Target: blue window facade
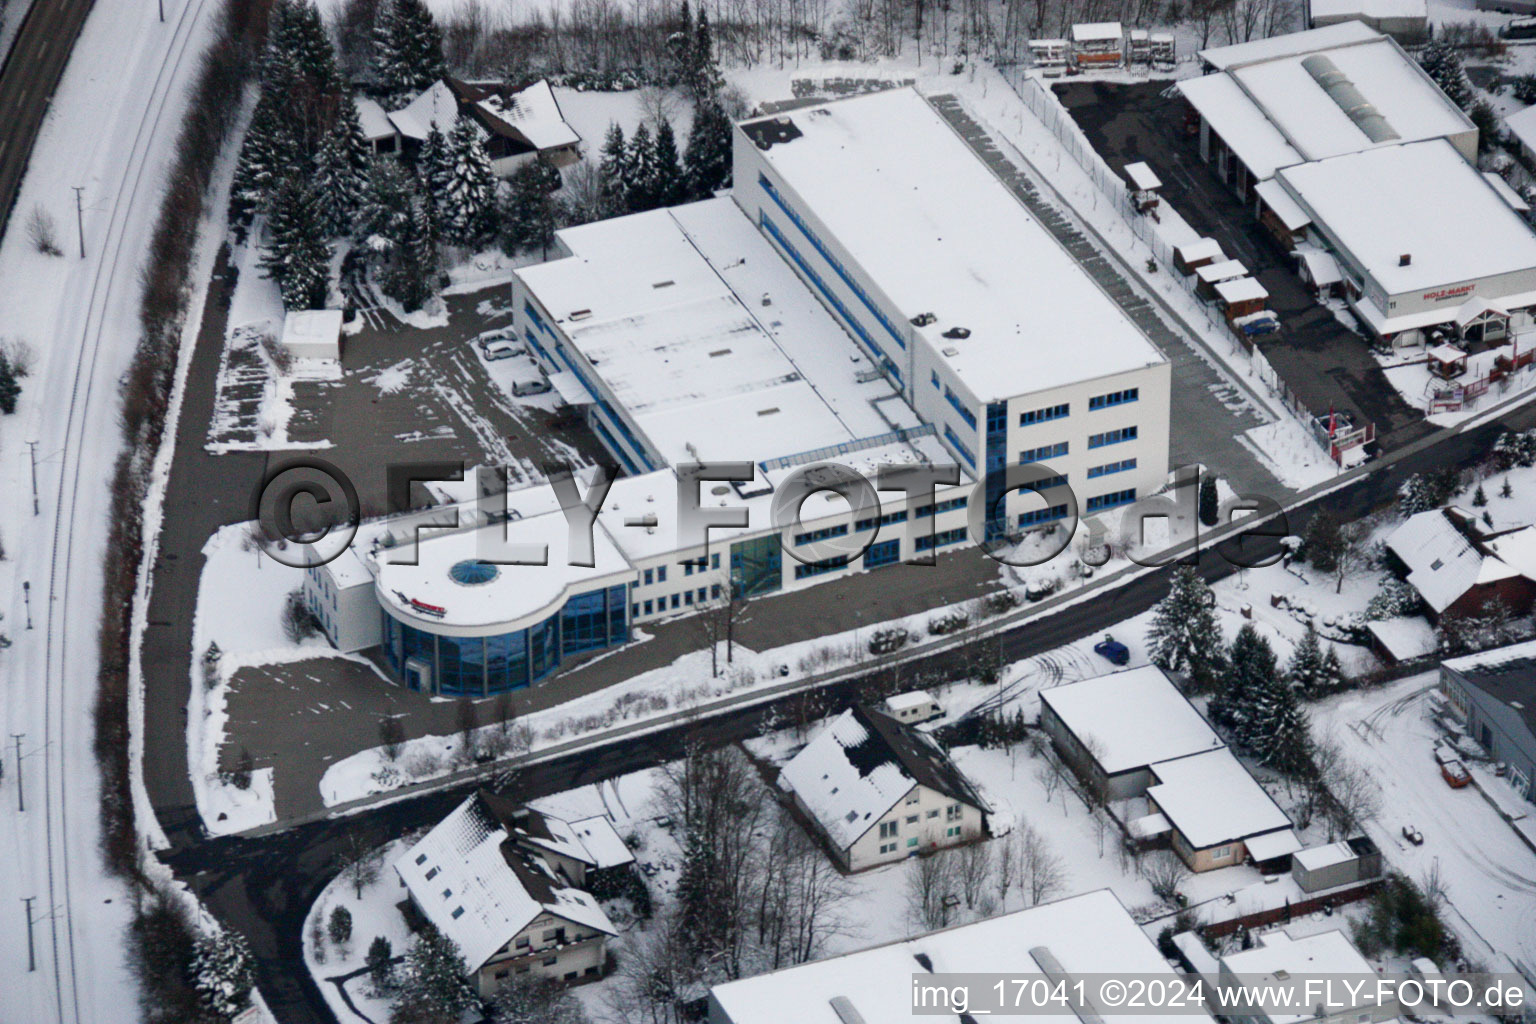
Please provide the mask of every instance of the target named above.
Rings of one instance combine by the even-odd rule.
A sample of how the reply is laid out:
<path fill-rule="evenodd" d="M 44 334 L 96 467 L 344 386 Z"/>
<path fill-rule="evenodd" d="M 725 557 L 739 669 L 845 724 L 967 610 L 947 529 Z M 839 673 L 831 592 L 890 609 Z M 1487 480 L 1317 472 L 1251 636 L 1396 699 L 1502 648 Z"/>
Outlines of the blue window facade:
<path fill-rule="evenodd" d="M 629 640 L 629 606 L 624 585 L 571 596 L 559 612 L 528 628 L 488 637 L 456 637 L 436 634 L 405 624 L 383 611 L 383 655 L 390 669 L 413 683 L 423 677 L 418 671 L 407 671 L 407 662 L 417 663 L 430 671 L 431 691 L 436 695 L 478 697 L 524 688 L 542 681 L 558 668 L 565 657 L 624 644 Z"/>
<path fill-rule="evenodd" d="M 1020 528 L 1025 528 L 1035 526 L 1066 518 L 1068 511 L 1067 505 L 1061 504 L 1019 514 L 1017 521 Z"/>
<path fill-rule="evenodd" d="M 1139 400 L 1139 388 L 1130 388 L 1090 398 L 1089 405 L 1090 411 L 1108 408 L 1137 401 Z"/>
<path fill-rule="evenodd" d="M 1065 456 L 1069 451 L 1069 442 L 1060 442 L 1021 451 L 1019 455 L 1019 464 L 1035 462 L 1049 458 Z"/>
<path fill-rule="evenodd" d="M 956 394 L 952 389 L 945 387 L 946 400 L 955 409 L 970 428 L 975 429 L 978 425 L 977 417 L 967 406 L 961 397 Z"/>
<path fill-rule="evenodd" d="M 1094 512 L 1134 502 L 1136 498 L 1136 490 L 1132 488 L 1091 497 L 1088 500 L 1086 506 L 1088 512 Z"/>
<path fill-rule="evenodd" d="M 867 570 L 897 563 L 900 559 L 900 538 L 894 538 L 889 540 L 876 542 L 867 549 L 864 556 L 864 565 Z"/>
<path fill-rule="evenodd" d="M 974 453 L 968 445 L 962 441 L 950 425 L 944 424 L 944 436 L 972 469 L 976 469 L 976 461 Z"/>
<path fill-rule="evenodd" d="M 800 546 L 834 537 L 848 535 L 848 525 L 844 523 L 795 535 L 793 541 L 796 546 Z"/>
<path fill-rule="evenodd" d="M 1138 427 L 1134 425 L 1127 427 L 1089 436 L 1088 448 L 1092 449 L 1138 439 Z"/>
<path fill-rule="evenodd" d="M 963 527 L 957 527 L 952 529 L 938 532 L 931 536 L 920 536 L 915 539 L 914 545 L 917 551 L 926 551 L 959 543 L 965 540 L 967 536 L 967 529 Z"/>
<path fill-rule="evenodd" d="M 880 359 L 882 367 L 900 384 L 902 379 L 899 369 L 867 328 L 826 284 L 817 271 L 809 265 L 799 251 L 766 213 L 760 211 L 760 227 L 777 243 L 796 266 L 815 287 L 827 303 L 832 306 L 853 333 Z"/>
<path fill-rule="evenodd" d="M 1064 418 L 1070 415 L 1070 403 L 1064 403 L 1040 409 L 1028 411 L 1020 414 L 1019 425 L 1026 426 L 1057 419 Z"/>
<path fill-rule="evenodd" d="M 1087 470 L 1086 477 L 1091 479 L 1122 472 L 1134 470 L 1137 468 L 1137 458 L 1130 458 L 1123 460 L 1092 467 Z"/>
<path fill-rule="evenodd" d="M 848 565 L 847 556 L 820 562 L 796 564 L 794 571 L 795 580 L 803 579 L 843 569 Z"/>
<path fill-rule="evenodd" d="M 873 517 L 857 520 L 855 524 L 855 530 L 861 532 L 874 529 L 878 526 L 884 526 L 907 521 L 908 517 L 907 509 L 884 514 L 877 518 Z"/>
<path fill-rule="evenodd" d="M 1006 534 L 1007 526 L 1005 507 L 1004 478 L 1007 461 L 1007 406 L 1004 401 L 987 405 L 986 434 L 986 455 L 985 472 L 986 480 L 985 539 L 991 541 Z"/>
<path fill-rule="evenodd" d="M 963 496 L 958 498 L 954 498 L 939 502 L 935 505 L 927 505 L 917 508 L 914 513 L 914 518 L 923 518 L 965 507 L 968 503 L 968 498 Z"/>

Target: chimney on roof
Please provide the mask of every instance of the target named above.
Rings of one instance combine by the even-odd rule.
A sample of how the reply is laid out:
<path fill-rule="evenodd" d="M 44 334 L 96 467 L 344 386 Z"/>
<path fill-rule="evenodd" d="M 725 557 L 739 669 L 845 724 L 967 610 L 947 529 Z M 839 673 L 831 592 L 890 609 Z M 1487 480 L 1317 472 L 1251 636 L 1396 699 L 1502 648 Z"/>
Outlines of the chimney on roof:
<path fill-rule="evenodd" d="M 1405 253 L 1400 255 L 1399 260 L 1399 266 L 1401 267 L 1410 266 L 1412 257 L 1410 253 Z"/>

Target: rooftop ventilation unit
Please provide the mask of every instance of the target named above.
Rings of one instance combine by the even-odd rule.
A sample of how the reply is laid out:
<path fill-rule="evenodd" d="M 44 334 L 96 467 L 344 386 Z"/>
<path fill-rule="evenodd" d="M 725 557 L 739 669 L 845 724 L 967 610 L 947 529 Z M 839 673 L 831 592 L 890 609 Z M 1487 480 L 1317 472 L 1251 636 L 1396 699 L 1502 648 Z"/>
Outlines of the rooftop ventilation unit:
<path fill-rule="evenodd" d="M 1327 55 L 1315 54 L 1302 60 L 1301 65 L 1314 79 L 1325 93 L 1354 123 L 1367 138 L 1377 143 L 1399 140 L 1400 136 L 1385 118 Z"/>
<path fill-rule="evenodd" d="M 866 1024 L 865 1019 L 846 996 L 839 995 L 829 1000 L 831 1008 L 843 1024 Z"/>

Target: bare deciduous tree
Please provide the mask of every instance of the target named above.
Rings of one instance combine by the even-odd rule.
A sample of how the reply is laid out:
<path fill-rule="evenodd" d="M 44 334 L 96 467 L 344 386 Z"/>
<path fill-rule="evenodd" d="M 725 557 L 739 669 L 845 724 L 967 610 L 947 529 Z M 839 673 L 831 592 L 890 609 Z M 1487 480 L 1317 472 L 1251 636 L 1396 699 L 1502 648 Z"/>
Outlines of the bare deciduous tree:
<path fill-rule="evenodd" d="M 953 911 L 959 900 L 958 892 L 959 882 L 956 861 L 946 850 L 912 859 L 907 864 L 905 881 L 908 916 L 915 928 L 931 930 L 948 926 Z"/>
<path fill-rule="evenodd" d="M 1169 904 L 1177 902 L 1179 885 L 1188 877 L 1190 872 L 1182 860 L 1172 850 L 1159 850 L 1142 860 L 1142 873 L 1148 880 L 1154 894 Z"/>
<path fill-rule="evenodd" d="M 381 873 L 381 849 L 371 846 L 356 833 L 349 833 L 343 841 L 338 857 L 342 864 L 341 873 L 354 890 L 355 899 L 362 900 L 362 890 L 378 881 Z"/>
<path fill-rule="evenodd" d="M 1380 812 L 1381 788 L 1367 771 L 1344 753 L 1335 737 L 1327 736 L 1315 743 L 1313 758 L 1315 767 L 1309 800 L 1320 808 L 1329 826 L 1329 841 L 1356 833 Z"/>
<path fill-rule="evenodd" d="M 58 244 L 56 226 L 52 216 L 39 204 L 35 204 L 27 216 L 26 228 L 28 240 L 36 251 L 45 255 L 56 257 L 62 256 L 62 250 Z"/>
<path fill-rule="evenodd" d="M 761 862 L 756 928 L 757 941 L 772 968 L 804 962 L 819 955 L 828 939 L 843 932 L 846 923 L 841 911 L 851 896 L 850 886 L 825 853 L 788 812 L 780 808 L 771 823 Z"/>
<path fill-rule="evenodd" d="M 982 916 L 989 915 L 993 908 L 988 890 L 996 870 L 994 853 L 991 842 L 975 841 L 949 854 L 957 860 L 957 879 L 965 908 Z"/>
<path fill-rule="evenodd" d="M 1006 856 L 1014 863 L 1009 872 L 1014 877 L 1027 907 L 1052 900 L 1066 889 L 1068 877 L 1065 861 L 1053 851 L 1045 834 L 1026 822 L 1010 836 L 1011 844 Z"/>

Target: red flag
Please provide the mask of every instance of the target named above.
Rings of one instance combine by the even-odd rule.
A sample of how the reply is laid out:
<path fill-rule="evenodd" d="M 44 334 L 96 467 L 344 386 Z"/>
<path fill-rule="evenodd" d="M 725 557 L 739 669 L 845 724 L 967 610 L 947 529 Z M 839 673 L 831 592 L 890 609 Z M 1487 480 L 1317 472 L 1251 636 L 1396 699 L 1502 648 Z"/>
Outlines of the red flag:
<path fill-rule="evenodd" d="M 1330 404 L 1329 425 L 1328 435 L 1330 439 L 1335 436 L 1336 422 L 1334 407 Z"/>

